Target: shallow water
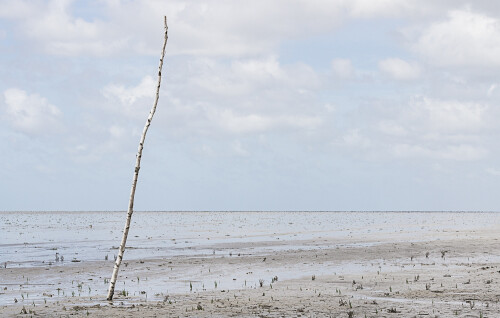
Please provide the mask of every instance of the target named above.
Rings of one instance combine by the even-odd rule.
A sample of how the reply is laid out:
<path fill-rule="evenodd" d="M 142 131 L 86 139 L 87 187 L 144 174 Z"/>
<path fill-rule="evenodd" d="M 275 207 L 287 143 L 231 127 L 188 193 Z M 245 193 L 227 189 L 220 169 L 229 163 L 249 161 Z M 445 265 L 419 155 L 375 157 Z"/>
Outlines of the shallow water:
<path fill-rule="evenodd" d="M 303 212 L 135 212 L 134 214 L 127 244 L 126 259 L 133 260 L 146 258 L 169 257 L 179 255 L 202 255 L 219 251 L 213 247 L 252 242 L 260 242 L 299 241 L 322 238 L 333 238 L 344 239 L 370 237 L 381 239 L 396 236 L 400 239 L 411 240 L 419 240 L 431 233 L 461 231 L 484 231 L 500 223 L 500 213 L 470 212 Z M 104 260 L 107 254 L 109 259 L 113 259 L 120 241 L 126 212 L 0 212 L 0 264 L 15 267 L 45 266 L 49 263 L 60 265 L 56 260 L 56 253 L 64 257 L 65 263 L 72 260 L 87 261 Z M 281 248 L 278 243 L 261 246 L 263 252 Z M 297 248 L 309 248 L 301 245 Z"/>
<path fill-rule="evenodd" d="M 327 246 L 367 246 L 388 242 L 415 241 L 451 238 L 459 232 L 462 237 L 468 233 L 478 236 L 483 232 L 497 228 L 500 220 L 500 213 L 471 212 L 234 212 L 135 212 L 123 262 L 152 259 L 168 259 L 175 256 L 195 256 L 201 259 L 213 257 L 237 257 L 237 253 L 257 255 L 271 255 L 274 251 L 289 250 L 322 249 L 320 242 L 326 242 Z M 39 302 L 49 297 L 53 300 L 71 295 L 104 295 L 108 286 L 104 278 L 111 274 L 113 259 L 120 241 L 126 212 L 0 212 L 0 265 L 10 268 L 49 267 L 55 266 L 70 267 L 74 261 L 87 262 L 103 261 L 107 255 L 110 263 L 104 263 L 93 272 L 80 272 L 70 277 L 23 277 L 6 285 L 9 291 L 16 289 L 16 297 Z M 208 269 L 199 264 L 170 274 L 167 266 L 165 275 L 152 281 L 144 277 L 121 277 L 116 291 L 126 290 L 132 295 L 149 299 L 160 298 L 165 294 L 185 293 L 191 290 L 254 288 L 263 277 L 268 285 L 272 277 L 279 275 L 280 280 L 316 275 L 371 271 L 378 263 L 337 262 L 333 260 L 325 263 L 292 264 L 279 268 L 279 274 L 265 266 L 248 268 L 244 264 Z M 12 293 L 0 293 L 0 304 L 13 303 Z M 385 271 L 398 270 L 396 266 L 392 268 L 383 267 Z M 56 262 L 56 254 L 65 258 Z M 20 286 L 18 280 L 25 281 Z"/>

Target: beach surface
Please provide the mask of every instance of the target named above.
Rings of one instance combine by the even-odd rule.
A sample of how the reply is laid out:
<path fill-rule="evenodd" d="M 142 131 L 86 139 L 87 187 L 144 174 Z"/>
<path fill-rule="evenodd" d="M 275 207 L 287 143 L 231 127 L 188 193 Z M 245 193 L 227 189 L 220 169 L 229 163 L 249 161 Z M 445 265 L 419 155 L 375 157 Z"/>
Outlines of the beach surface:
<path fill-rule="evenodd" d="M 11 317 L 253 317 L 500 317 L 500 268 L 499 213 L 401 212 L 194 212 L 190 213 L 142 212 L 135 214 L 128 246 L 120 273 L 113 302 L 105 301 L 106 293 L 124 217 L 124 212 L 1 212 L 0 217 L 0 316 Z"/>

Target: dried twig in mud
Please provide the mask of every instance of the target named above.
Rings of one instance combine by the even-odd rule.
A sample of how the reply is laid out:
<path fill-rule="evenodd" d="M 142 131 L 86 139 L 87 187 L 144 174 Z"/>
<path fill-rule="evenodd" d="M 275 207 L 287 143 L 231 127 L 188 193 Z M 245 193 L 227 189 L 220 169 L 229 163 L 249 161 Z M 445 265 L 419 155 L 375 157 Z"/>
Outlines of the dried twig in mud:
<path fill-rule="evenodd" d="M 123 235 L 119 249 L 118 257 L 116 259 L 109 287 L 107 300 L 112 300 L 114 292 L 116 280 L 125 249 L 126 243 L 131 221 L 131 219 L 133 212 L 134 199 L 137 181 L 140 168 L 140 164 L 145 138 L 155 112 L 159 98 L 159 93 L 161 81 L 161 75 L 166 45 L 168 37 L 168 29 L 166 16 L 164 16 L 164 41 L 159 64 L 158 79 L 155 100 L 143 130 L 138 149 L 138 152 L 136 156 L 136 164 L 134 172 L 133 180 L 129 202 L 126 224 L 123 233 Z"/>

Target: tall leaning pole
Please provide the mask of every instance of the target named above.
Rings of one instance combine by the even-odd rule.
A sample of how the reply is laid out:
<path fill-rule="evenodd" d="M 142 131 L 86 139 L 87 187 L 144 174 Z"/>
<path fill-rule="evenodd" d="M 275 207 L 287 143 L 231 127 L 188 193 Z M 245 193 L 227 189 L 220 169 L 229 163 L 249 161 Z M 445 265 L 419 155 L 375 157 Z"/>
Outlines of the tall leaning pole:
<path fill-rule="evenodd" d="M 131 191 L 128 208 L 126 223 L 124 228 L 123 235 L 119 249 L 119 252 L 115 262 L 107 296 L 107 300 L 110 301 L 113 299 L 114 291 L 120 265 L 122 260 L 126 245 L 127 238 L 131 222 L 133 211 L 135 193 L 138 177 L 143 148 L 147 132 L 153 118 L 158 103 L 161 80 L 161 75 L 165 53 L 165 49 L 168 37 L 168 29 L 166 16 L 164 16 L 164 40 L 159 64 L 158 79 L 156 90 L 156 94 L 153 106 L 149 113 L 148 117 L 141 136 L 136 157 L 136 162 L 133 179 Z"/>

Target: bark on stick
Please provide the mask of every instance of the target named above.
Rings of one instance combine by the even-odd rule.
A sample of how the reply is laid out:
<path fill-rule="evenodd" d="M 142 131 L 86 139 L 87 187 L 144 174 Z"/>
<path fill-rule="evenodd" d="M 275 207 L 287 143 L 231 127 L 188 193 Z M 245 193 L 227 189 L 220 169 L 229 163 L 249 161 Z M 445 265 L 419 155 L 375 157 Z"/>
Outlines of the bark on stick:
<path fill-rule="evenodd" d="M 143 130 L 136 157 L 136 162 L 128 208 L 126 223 L 124 228 L 123 235 L 119 249 L 119 252 L 115 262 L 108 292 L 107 300 L 111 301 L 113 299 L 114 291 L 120 265 L 122 260 L 126 245 L 127 238 L 131 222 L 131 218 L 133 213 L 134 199 L 140 166 L 141 159 L 145 140 L 147 132 L 153 118 L 158 103 L 161 80 L 161 75 L 165 53 L 165 49 L 168 37 L 168 29 L 166 16 L 164 16 L 164 41 L 159 64 L 158 79 L 156 90 L 156 94 L 153 106 L 150 112 Z"/>

